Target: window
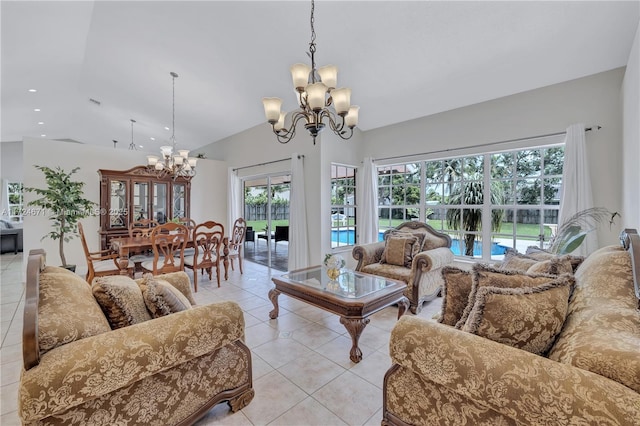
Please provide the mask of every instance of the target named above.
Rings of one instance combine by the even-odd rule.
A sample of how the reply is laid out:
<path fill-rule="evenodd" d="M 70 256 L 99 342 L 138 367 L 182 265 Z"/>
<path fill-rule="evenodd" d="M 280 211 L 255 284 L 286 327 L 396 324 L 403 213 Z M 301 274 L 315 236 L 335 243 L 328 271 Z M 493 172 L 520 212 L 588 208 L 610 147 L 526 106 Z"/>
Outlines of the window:
<path fill-rule="evenodd" d="M 355 245 L 357 232 L 356 231 L 356 167 L 335 164 L 331 164 L 331 240 L 332 248 Z"/>
<path fill-rule="evenodd" d="M 555 145 L 542 147 L 465 156 L 378 167 L 379 203 L 379 221 L 381 230 L 387 229 L 409 220 L 425 221 L 435 228 L 450 235 L 453 241 L 452 249 L 456 255 L 488 259 L 501 259 L 507 248 L 512 247 L 524 252 L 529 245 L 544 246 L 557 226 L 564 154 L 564 147 Z"/>
<path fill-rule="evenodd" d="M 10 221 L 15 222 L 22 222 L 23 218 L 23 213 L 24 209 L 23 202 L 23 183 L 7 183 L 8 205 L 8 216 Z"/>

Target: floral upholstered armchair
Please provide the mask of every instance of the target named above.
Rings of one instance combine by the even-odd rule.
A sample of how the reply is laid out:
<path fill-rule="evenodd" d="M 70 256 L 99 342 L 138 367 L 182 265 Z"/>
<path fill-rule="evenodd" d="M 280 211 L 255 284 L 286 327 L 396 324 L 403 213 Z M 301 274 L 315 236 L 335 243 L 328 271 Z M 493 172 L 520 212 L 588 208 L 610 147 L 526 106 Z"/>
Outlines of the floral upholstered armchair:
<path fill-rule="evenodd" d="M 403 223 L 395 228 L 388 230 L 384 233 L 384 241 L 370 244 L 355 246 L 351 254 L 358 262 L 356 267 L 357 271 L 399 280 L 408 284 L 404 294 L 410 300 L 410 311 L 415 314 L 419 313 L 425 301 L 433 300 L 441 291 L 443 280 L 441 274 L 441 268 L 452 263 L 454 259 L 453 253 L 450 249 L 452 242 L 449 236 L 437 231 L 426 223 L 412 221 Z"/>

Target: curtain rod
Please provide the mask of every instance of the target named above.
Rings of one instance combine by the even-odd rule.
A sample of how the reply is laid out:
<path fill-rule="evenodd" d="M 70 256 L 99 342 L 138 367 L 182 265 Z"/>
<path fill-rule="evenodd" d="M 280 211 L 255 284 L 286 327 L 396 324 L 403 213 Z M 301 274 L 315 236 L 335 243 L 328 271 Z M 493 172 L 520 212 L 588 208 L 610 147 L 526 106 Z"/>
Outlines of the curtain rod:
<path fill-rule="evenodd" d="M 243 169 L 261 166 L 280 162 L 287 161 L 291 160 L 291 158 L 283 158 L 285 159 L 276 160 L 252 165 L 244 166 L 236 168 L 233 169 L 234 172 Z M 304 158 L 304 155 L 298 155 L 297 157 L 298 159 L 303 158 Z"/>
<path fill-rule="evenodd" d="M 433 151 L 414 154 L 410 154 L 404 155 L 373 159 L 374 162 L 415 156 L 440 153 L 471 148 L 484 147 L 514 142 L 518 142 L 524 140 L 541 138 L 555 136 L 566 134 L 566 130 L 562 132 L 558 132 L 540 135 L 520 138 L 495 142 L 491 142 L 483 144 L 469 146 L 463 147 L 449 148 L 440 150 Z M 584 129 L 586 131 L 599 130 L 603 127 L 599 125 L 595 125 Z"/>

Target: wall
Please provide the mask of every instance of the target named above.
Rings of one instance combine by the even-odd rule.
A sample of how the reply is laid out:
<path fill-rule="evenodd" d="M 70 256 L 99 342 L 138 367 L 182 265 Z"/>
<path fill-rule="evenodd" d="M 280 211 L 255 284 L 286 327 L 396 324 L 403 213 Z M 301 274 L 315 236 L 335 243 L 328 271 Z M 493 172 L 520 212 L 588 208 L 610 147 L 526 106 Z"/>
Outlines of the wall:
<path fill-rule="evenodd" d="M 623 108 L 623 178 L 623 194 L 625 194 L 623 202 L 623 221 L 624 227 L 640 229 L 640 24 L 637 29 L 627 66 L 621 92 Z"/>
<path fill-rule="evenodd" d="M 45 181 L 43 174 L 32 166 L 39 165 L 51 167 L 59 166 L 67 171 L 79 166 L 80 170 L 74 175 L 76 179 L 85 182 L 85 197 L 99 204 L 100 186 L 97 170 L 103 169 L 126 170 L 135 166 L 146 163 L 146 153 L 136 151 L 116 150 L 97 146 L 32 138 L 25 138 L 23 145 L 23 153 L 22 164 L 25 186 L 43 188 Z M 198 174 L 192 181 L 191 201 L 192 199 L 191 215 L 197 221 L 212 219 L 226 224 L 226 207 L 227 187 L 226 166 L 224 162 L 209 160 L 198 160 Z M 58 243 L 49 239 L 39 240 L 50 230 L 50 222 L 46 216 L 25 216 L 24 225 L 24 254 L 27 255 L 29 250 L 42 247 L 48 252 L 49 264 L 59 265 Z M 75 238 L 65 245 L 65 254 L 68 263 L 76 264 L 78 273 L 86 273 L 86 263 L 79 238 Z M 99 249 L 99 216 L 92 216 L 82 220 L 89 248 L 93 251 Z M 36 195 L 31 193 L 25 193 L 25 202 L 35 199 Z"/>
<path fill-rule="evenodd" d="M 587 132 L 588 159 L 592 173 L 592 184 L 595 205 L 605 207 L 612 211 L 622 212 L 622 173 L 620 165 L 622 156 L 622 114 L 620 102 L 620 89 L 625 68 L 614 70 L 482 103 L 365 132 L 366 154 L 377 159 L 387 157 L 452 149 L 553 133 L 562 132 L 571 124 L 601 125 L 602 129 L 596 132 Z M 621 220 L 617 220 L 613 227 L 601 226 L 598 233 L 600 245 L 617 244 L 618 233 L 622 227 Z"/>

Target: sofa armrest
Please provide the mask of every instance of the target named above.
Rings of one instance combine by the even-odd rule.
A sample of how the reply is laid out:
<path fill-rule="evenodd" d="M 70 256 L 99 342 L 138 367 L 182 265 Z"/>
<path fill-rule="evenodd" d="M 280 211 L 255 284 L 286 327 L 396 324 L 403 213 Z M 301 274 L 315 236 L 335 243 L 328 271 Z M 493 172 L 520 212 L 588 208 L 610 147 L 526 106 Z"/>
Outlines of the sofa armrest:
<path fill-rule="evenodd" d="M 450 264 L 454 261 L 454 256 L 452 251 L 446 247 L 439 247 L 439 248 L 423 251 L 414 256 L 412 264 L 412 268 L 415 274 L 418 270 L 422 272 L 426 272 L 437 269 Z"/>
<path fill-rule="evenodd" d="M 414 317 L 403 316 L 395 326 L 390 339 L 390 354 L 393 362 L 432 382 L 444 387 L 516 421 L 521 424 L 568 424 L 572 418 L 588 419 L 597 424 L 626 424 L 640 413 L 640 395 L 626 386 L 596 374 L 565 364 L 560 363 L 438 323 Z"/>
<path fill-rule="evenodd" d="M 377 263 L 381 260 L 385 245 L 385 242 L 377 242 L 375 243 L 360 245 L 355 246 L 352 251 L 352 257 L 358 261 L 356 268 L 356 271 L 361 271 L 364 266 L 374 263 Z"/>
<path fill-rule="evenodd" d="M 61 346 L 43 354 L 38 365 L 22 373 L 19 395 L 20 413 L 33 413 L 41 418 L 86 402 L 178 365 L 216 350 L 238 340 L 244 339 L 244 320 L 241 308 L 234 302 L 223 302 L 198 307 L 83 339 Z M 25 418 L 25 422 L 32 420 Z"/>

